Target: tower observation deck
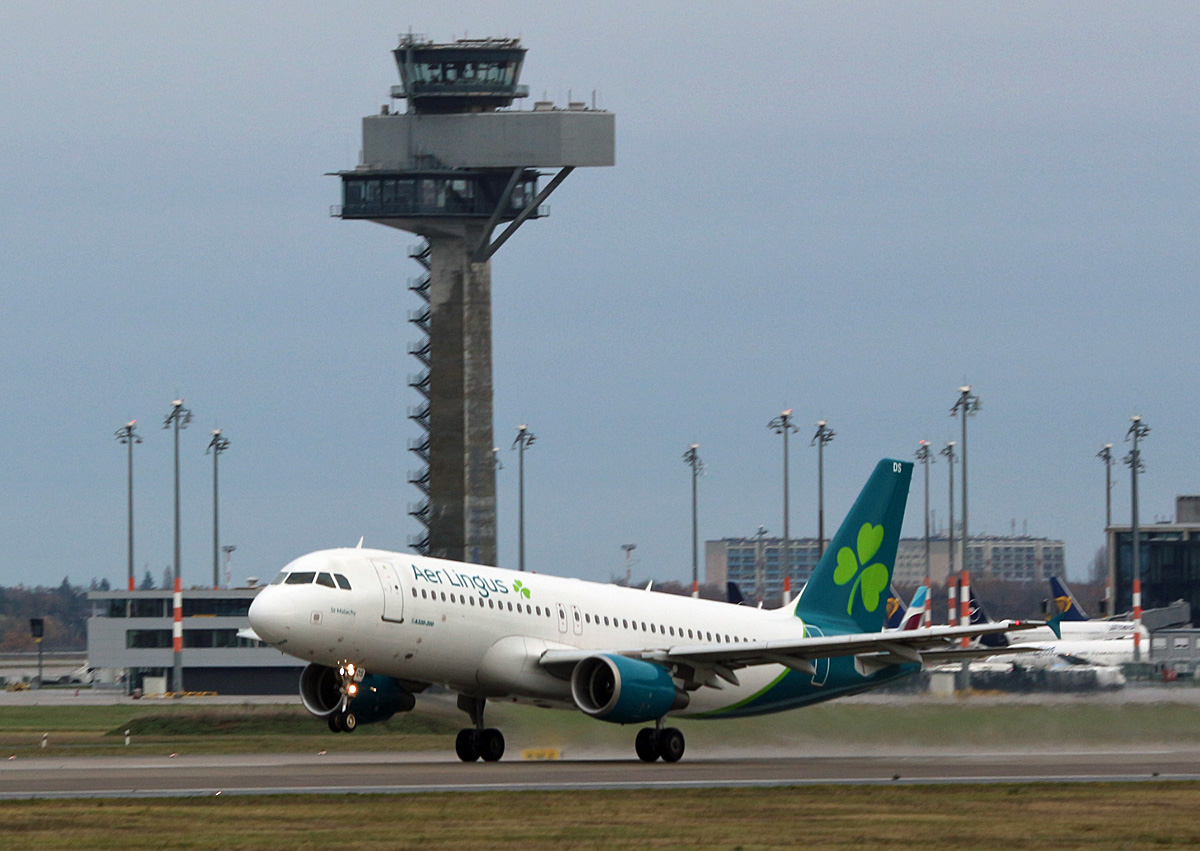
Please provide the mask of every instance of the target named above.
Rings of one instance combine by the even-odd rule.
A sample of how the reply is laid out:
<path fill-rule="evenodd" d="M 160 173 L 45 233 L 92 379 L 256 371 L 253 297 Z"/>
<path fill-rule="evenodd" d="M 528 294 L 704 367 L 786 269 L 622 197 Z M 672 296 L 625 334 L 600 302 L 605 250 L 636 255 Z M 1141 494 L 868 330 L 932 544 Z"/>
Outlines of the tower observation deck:
<path fill-rule="evenodd" d="M 518 82 L 526 51 L 517 39 L 473 39 L 438 45 L 419 36 L 404 35 L 394 53 L 402 82 L 390 94 L 408 104 L 403 112 L 385 105 L 379 114 L 363 118 L 361 164 L 341 173 L 343 203 L 332 212 L 344 219 L 363 219 L 417 234 L 425 241 L 409 253 L 425 270 L 408 284 L 423 302 L 408 318 L 424 335 L 409 351 L 421 365 L 408 382 L 423 398 L 408 414 L 423 431 L 408 447 L 423 464 L 408 476 L 423 498 L 408 509 L 426 531 L 409 541 L 414 550 L 429 555 L 483 564 L 497 563 L 491 319 L 491 257 L 524 222 L 545 215 L 544 201 L 576 167 L 614 165 L 614 115 L 573 101 L 565 109 L 540 101 L 530 110 L 511 109 L 514 102 L 528 96 L 528 87 Z"/>

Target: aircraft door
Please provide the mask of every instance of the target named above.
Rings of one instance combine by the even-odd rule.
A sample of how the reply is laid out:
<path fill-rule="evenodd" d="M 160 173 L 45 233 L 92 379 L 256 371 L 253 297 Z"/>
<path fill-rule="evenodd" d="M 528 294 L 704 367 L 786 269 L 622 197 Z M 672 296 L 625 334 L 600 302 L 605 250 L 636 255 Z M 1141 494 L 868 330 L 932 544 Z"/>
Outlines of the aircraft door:
<path fill-rule="evenodd" d="M 830 661 L 828 657 L 812 660 L 813 664 L 816 669 L 816 673 L 812 677 L 811 684 L 815 686 L 824 686 L 829 675 Z M 823 636 L 823 632 L 819 627 L 809 624 L 805 624 L 806 636 L 820 637 Z"/>
<path fill-rule="evenodd" d="M 565 634 L 568 630 L 568 622 L 566 609 L 563 604 L 559 603 L 557 605 L 558 625 L 558 631 Z"/>
<path fill-rule="evenodd" d="M 574 634 L 581 635 L 583 631 L 583 623 L 582 616 L 577 606 L 573 605 L 571 607 L 572 622 Z"/>
<path fill-rule="evenodd" d="M 393 563 L 371 560 L 375 569 L 382 588 L 384 604 L 382 620 L 399 623 L 403 623 L 403 587 L 399 579 L 399 575 Z"/>

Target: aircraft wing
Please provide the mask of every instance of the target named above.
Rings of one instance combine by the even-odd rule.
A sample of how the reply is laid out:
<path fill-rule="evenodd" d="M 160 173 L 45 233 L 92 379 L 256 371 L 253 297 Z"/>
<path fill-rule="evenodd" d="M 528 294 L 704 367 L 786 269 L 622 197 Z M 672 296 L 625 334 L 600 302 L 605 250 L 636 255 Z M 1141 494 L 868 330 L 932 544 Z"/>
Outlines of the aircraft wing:
<path fill-rule="evenodd" d="M 959 648 L 960 639 L 1034 628 L 1045 624 L 1041 621 L 1006 621 L 961 626 L 937 626 L 900 632 L 883 632 L 795 638 L 728 644 L 679 645 L 653 648 L 603 650 L 551 649 L 544 651 L 538 659 L 541 665 L 559 676 L 569 676 L 576 663 L 595 655 L 611 653 L 658 663 L 672 668 L 685 679 L 717 687 L 716 676 L 737 686 L 735 669 L 764 664 L 780 664 L 802 672 L 815 673 L 814 659 L 853 656 L 865 667 L 876 669 L 892 664 L 938 662 L 995 655 L 995 648 Z"/>

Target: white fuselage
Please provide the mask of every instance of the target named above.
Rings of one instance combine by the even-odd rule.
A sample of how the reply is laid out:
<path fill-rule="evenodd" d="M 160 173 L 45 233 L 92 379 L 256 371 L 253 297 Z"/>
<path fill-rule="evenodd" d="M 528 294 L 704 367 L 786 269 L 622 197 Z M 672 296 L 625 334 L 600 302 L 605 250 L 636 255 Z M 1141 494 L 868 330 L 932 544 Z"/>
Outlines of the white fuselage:
<path fill-rule="evenodd" d="M 1061 631 L 1061 642 L 1089 641 L 1098 641 L 1120 639 L 1131 639 L 1136 628 L 1133 621 L 1124 621 L 1087 620 L 1088 621 L 1063 621 L 1058 624 Z M 1024 631 L 1019 636 L 1020 644 L 1048 643 L 1060 641 L 1048 625 Z M 1148 644 L 1149 632 L 1143 627 L 1141 631 L 1143 645 Z"/>
<path fill-rule="evenodd" d="M 765 610 L 560 577 L 430 559 L 415 555 L 360 548 L 319 551 L 296 559 L 254 600 L 249 616 L 259 638 L 293 656 L 330 667 L 351 661 L 370 672 L 413 682 L 435 683 L 461 693 L 547 705 L 572 706 L 570 681 L 547 671 L 537 661 L 547 649 L 577 649 L 601 651 L 723 644 L 802 637 L 806 626 L 788 610 Z M 682 715 L 718 711 L 759 693 L 783 673 L 785 667 L 766 663 L 738 671 L 739 684 L 696 690 Z M 316 581 L 298 582 L 307 574 L 332 577 L 333 586 Z M 338 587 L 343 576 L 350 588 Z"/>
<path fill-rule="evenodd" d="M 1024 648 L 1028 652 L 1015 652 L 1009 655 L 993 657 L 998 660 L 1005 660 L 1031 667 L 1045 667 L 1056 663 L 1063 657 L 1085 661 L 1093 665 L 1117 666 L 1134 662 L 1134 642 L 1131 634 L 1118 638 L 1083 640 L 1069 640 L 1064 635 L 1064 640 L 1045 642 L 1026 642 L 1021 634 L 1021 641 L 1012 645 L 1013 649 Z M 1148 656 L 1149 643 L 1143 639 L 1141 646 L 1143 660 Z"/>

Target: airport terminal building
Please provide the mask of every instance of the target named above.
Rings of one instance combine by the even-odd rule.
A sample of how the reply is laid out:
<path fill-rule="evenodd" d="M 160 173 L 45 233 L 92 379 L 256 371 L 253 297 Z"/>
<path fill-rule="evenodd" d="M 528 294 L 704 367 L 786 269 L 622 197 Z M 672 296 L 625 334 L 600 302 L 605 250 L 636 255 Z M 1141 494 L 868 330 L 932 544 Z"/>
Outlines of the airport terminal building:
<path fill-rule="evenodd" d="M 248 610 L 260 587 L 224 590 L 196 589 L 183 591 L 183 640 L 182 663 L 184 690 L 229 694 L 279 694 L 296 692 L 304 663 L 262 643 L 237 636 L 238 631 L 249 628 Z M 92 591 L 87 594 L 92 609 L 87 628 L 88 664 L 90 668 L 116 671 L 114 678 L 129 694 L 140 688 L 146 694 L 175 691 L 171 678 L 173 663 L 173 593 L 169 590 L 142 591 Z"/>
<path fill-rule="evenodd" d="M 723 587 L 727 581 L 736 582 L 748 599 L 761 587 L 765 601 L 779 601 L 783 592 L 785 575 L 790 575 L 793 594 L 807 581 L 818 561 L 818 542 L 816 538 L 793 538 L 789 540 L 790 566 L 788 570 L 782 538 L 757 537 L 727 538 L 705 542 L 705 582 Z M 1024 536 L 972 536 L 967 549 L 968 568 L 974 576 L 1010 581 L 1043 582 L 1051 576 L 1065 576 L 1065 549 L 1062 540 Z M 914 586 L 923 582 L 925 575 L 925 542 L 923 538 L 901 538 L 893 580 L 896 586 Z M 946 535 L 930 537 L 931 580 L 936 585 L 944 585 L 948 576 L 950 545 Z M 956 564 L 961 564 L 962 544 L 956 540 Z"/>
<path fill-rule="evenodd" d="M 1177 496 L 1174 522 L 1146 524 L 1139 527 L 1139 553 L 1143 608 L 1147 609 L 1165 606 L 1178 600 L 1189 602 L 1193 612 L 1200 611 L 1200 496 Z M 1129 611 L 1132 607 L 1132 533 L 1130 524 L 1112 526 L 1107 529 L 1106 542 L 1116 595 L 1115 611 Z"/>

